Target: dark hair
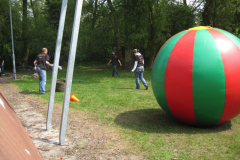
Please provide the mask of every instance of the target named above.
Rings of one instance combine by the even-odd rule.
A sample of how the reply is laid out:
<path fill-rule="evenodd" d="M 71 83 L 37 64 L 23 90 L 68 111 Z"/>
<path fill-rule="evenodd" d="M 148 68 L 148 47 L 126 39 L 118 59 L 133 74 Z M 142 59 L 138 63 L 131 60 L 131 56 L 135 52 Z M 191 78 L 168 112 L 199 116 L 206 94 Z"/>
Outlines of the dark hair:
<path fill-rule="evenodd" d="M 114 50 L 111 52 L 116 53 L 116 51 Z"/>

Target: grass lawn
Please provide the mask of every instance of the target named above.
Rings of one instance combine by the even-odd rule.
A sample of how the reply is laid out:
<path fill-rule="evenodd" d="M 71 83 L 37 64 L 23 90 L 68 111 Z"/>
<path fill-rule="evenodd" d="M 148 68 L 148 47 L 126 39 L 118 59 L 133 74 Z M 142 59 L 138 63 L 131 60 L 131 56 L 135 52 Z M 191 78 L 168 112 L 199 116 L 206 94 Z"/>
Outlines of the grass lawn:
<path fill-rule="evenodd" d="M 195 127 L 180 123 L 166 114 L 159 106 L 153 94 L 151 83 L 151 69 L 145 69 L 144 76 L 149 86 L 149 90 L 145 90 L 141 83 L 141 90 L 134 90 L 135 84 L 134 74 L 129 71 L 122 70 L 118 67 L 121 77 L 111 77 L 111 69 L 105 69 L 90 67 L 75 67 L 72 88 L 72 94 L 77 94 L 77 98 L 79 98 L 81 102 L 70 102 L 70 109 L 81 110 L 98 118 L 101 125 L 105 125 L 114 129 L 127 141 L 132 145 L 125 151 L 142 155 L 148 159 L 225 159 L 240 159 L 240 115 L 229 122 L 216 127 L 206 128 Z M 32 93 L 48 101 L 51 81 L 51 76 L 52 72 L 48 70 L 47 75 L 46 95 L 38 95 L 38 79 L 30 78 L 25 78 L 10 83 L 16 84 L 22 91 Z M 63 104 L 63 97 L 65 95 L 61 92 L 56 92 L 55 99 L 55 103 Z M 66 70 L 59 71 L 58 78 L 66 77 Z M 23 75 L 32 75 L 33 72 L 21 73 Z"/>

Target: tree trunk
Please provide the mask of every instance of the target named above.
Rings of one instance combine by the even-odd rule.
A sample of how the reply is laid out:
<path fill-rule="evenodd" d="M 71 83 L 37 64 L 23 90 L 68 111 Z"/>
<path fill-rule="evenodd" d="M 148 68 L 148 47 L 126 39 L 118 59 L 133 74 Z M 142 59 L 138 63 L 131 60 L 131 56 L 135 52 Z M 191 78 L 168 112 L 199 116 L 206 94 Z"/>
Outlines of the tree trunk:
<path fill-rule="evenodd" d="M 148 61 L 148 63 L 146 67 L 148 68 L 152 68 L 153 66 L 154 61 L 155 57 L 155 53 L 153 53 L 149 56 Z"/>
<path fill-rule="evenodd" d="M 211 25 L 210 22 L 210 13 L 211 15 L 210 10 L 209 8 L 211 7 L 210 3 L 212 2 L 208 0 L 207 0 L 204 6 L 204 10 L 202 14 L 202 19 L 205 26 L 210 26 Z"/>
<path fill-rule="evenodd" d="M 186 7 L 187 5 L 187 0 L 183 0 L 183 3 Z"/>
<path fill-rule="evenodd" d="M 151 68 L 152 68 L 153 63 L 154 59 L 156 44 L 156 40 L 155 42 L 156 36 L 155 38 L 156 33 L 155 35 L 154 22 L 153 11 L 152 6 L 147 7 L 149 8 L 149 12 L 150 14 L 149 18 L 150 24 L 150 41 L 149 39 L 150 45 L 149 44 L 150 48 L 150 55 L 148 59 L 148 63 L 147 63 L 146 67 Z"/>
<path fill-rule="evenodd" d="M 123 58 L 121 48 L 119 34 L 118 23 L 115 29 L 115 35 L 116 39 L 115 40 L 115 44 L 117 49 L 117 53 L 119 56 L 121 61 Z"/>
<path fill-rule="evenodd" d="M 216 5 L 217 5 L 215 0 L 214 1 L 212 6 L 215 6 L 211 9 L 213 9 L 212 21 L 214 21 L 212 23 L 213 27 L 217 27 L 216 24 L 216 9 L 217 9 Z"/>
<path fill-rule="evenodd" d="M 93 30 L 94 29 L 97 17 L 98 4 L 97 6 L 98 2 L 98 0 L 95 0 L 94 5 L 93 9 L 94 8 L 93 14 L 92 23 L 91 29 Z"/>
<path fill-rule="evenodd" d="M 35 6 L 33 4 L 33 0 L 30 0 L 30 4 L 31 6 L 34 19 L 35 23 L 35 26 L 37 26 L 37 22 L 38 16 L 36 13 Z M 35 3 L 36 5 L 36 2 Z"/>
<path fill-rule="evenodd" d="M 111 12 L 112 19 L 114 19 L 113 26 L 114 26 L 115 38 L 115 44 L 117 52 L 117 53 L 122 61 L 123 58 L 121 48 L 119 34 L 119 26 L 118 19 L 114 17 L 118 17 L 116 12 L 115 8 L 114 8 L 111 0 L 107 0 L 108 6 Z"/>
<path fill-rule="evenodd" d="M 130 49 L 127 47 L 126 46 L 125 51 L 124 66 L 125 69 L 131 69 L 133 66 L 133 62 L 132 64 L 133 57 L 132 59 L 133 55 L 132 49 Z"/>
<path fill-rule="evenodd" d="M 28 64 L 29 46 L 28 48 L 28 36 L 27 21 L 27 0 L 23 0 L 23 19 L 22 32 L 22 36 L 24 45 L 23 50 L 23 61 L 22 66 L 27 66 Z"/>

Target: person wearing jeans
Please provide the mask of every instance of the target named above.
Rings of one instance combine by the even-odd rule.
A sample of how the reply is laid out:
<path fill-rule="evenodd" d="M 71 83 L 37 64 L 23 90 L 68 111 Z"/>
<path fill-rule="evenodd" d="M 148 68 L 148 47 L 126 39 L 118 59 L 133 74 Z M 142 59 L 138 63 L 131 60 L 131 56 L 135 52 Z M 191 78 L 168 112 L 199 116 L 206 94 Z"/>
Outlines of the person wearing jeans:
<path fill-rule="evenodd" d="M 112 75 L 113 77 L 115 72 L 116 72 L 118 77 L 120 76 L 119 72 L 117 70 L 116 65 L 117 67 L 117 62 L 119 62 L 120 66 L 122 66 L 121 62 L 116 54 L 116 52 L 114 51 L 112 51 L 112 56 L 108 64 L 109 65 L 111 61 L 112 63 L 113 68 Z"/>
<path fill-rule="evenodd" d="M 52 66 L 54 65 L 49 63 L 49 56 L 47 55 L 48 51 L 47 48 L 43 48 L 42 51 L 42 53 L 37 56 L 34 62 L 34 66 L 36 66 L 36 71 L 38 72 L 39 76 L 39 93 L 41 94 L 45 94 L 46 77 L 46 65 L 53 67 Z"/>
<path fill-rule="evenodd" d="M 116 67 L 118 66 L 116 65 L 112 65 L 113 69 L 112 74 L 113 77 L 115 72 L 116 72 L 117 76 L 120 76 L 119 72 L 118 72 Z"/>
<path fill-rule="evenodd" d="M 137 51 L 139 50 L 135 49 L 134 48 L 133 52 L 135 56 L 135 61 L 133 69 L 131 70 L 132 74 L 134 72 L 135 74 L 136 88 L 133 89 L 140 89 L 140 84 L 139 79 L 140 79 L 145 87 L 146 91 L 148 88 L 148 87 L 147 83 L 144 78 L 143 76 L 144 68 L 144 59 L 142 54 Z"/>
<path fill-rule="evenodd" d="M 41 67 L 36 67 L 36 70 L 39 75 L 39 92 L 40 94 L 44 94 L 45 92 L 46 78 L 46 70 L 39 68 Z"/>

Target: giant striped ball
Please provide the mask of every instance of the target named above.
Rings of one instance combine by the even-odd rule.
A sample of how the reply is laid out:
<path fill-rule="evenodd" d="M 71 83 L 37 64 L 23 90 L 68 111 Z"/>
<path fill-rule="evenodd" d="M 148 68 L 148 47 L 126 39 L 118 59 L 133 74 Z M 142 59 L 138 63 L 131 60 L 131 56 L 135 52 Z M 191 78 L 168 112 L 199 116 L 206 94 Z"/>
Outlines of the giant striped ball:
<path fill-rule="evenodd" d="M 240 39 L 232 34 L 224 30 L 207 26 L 201 26 L 188 29 L 177 34 L 170 38 L 160 49 L 156 57 L 152 71 L 152 86 L 154 94 L 161 108 L 168 114 L 182 122 L 199 126 L 215 126 L 226 122 L 237 116 L 240 112 Z"/>

